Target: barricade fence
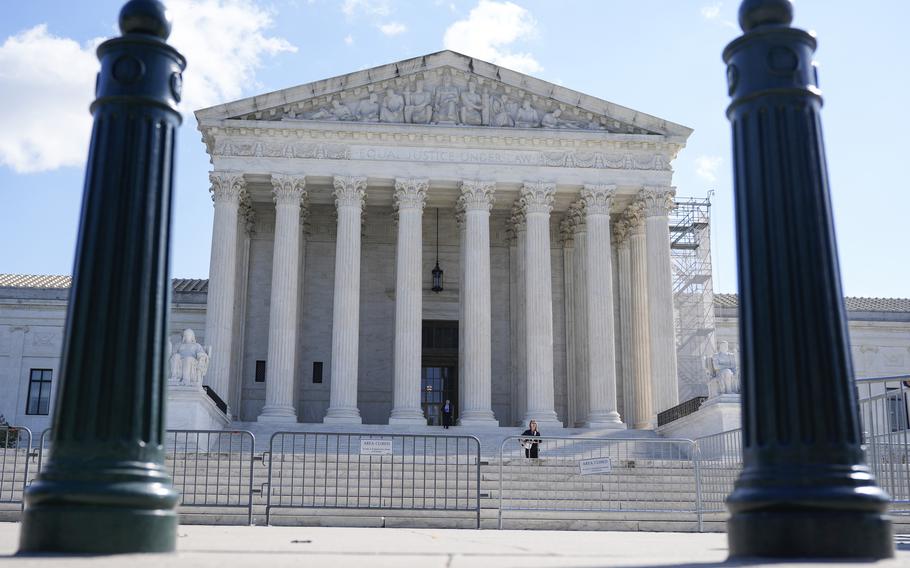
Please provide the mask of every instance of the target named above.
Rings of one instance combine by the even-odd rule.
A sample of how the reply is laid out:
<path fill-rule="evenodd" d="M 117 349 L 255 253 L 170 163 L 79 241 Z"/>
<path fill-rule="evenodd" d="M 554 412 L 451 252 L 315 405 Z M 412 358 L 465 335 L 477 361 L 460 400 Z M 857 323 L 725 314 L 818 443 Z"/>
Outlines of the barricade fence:
<path fill-rule="evenodd" d="M 691 513 L 702 530 L 699 467 L 695 442 L 687 439 L 637 439 L 510 436 L 501 443 L 499 459 L 499 528 L 503 528 L 506 511 L 565 511 Z"/>
<path fill-rule="evenodd" d="M 11 503 L 23 506 L 23 492 L 29 478 L 29 460 L 32 443 L 32 433 L 28 428 L 3 426 L 0 429 L 0 503 Z"/>
<path fill-rule="evenodd" d="M 732 491 L 736 480 L 742 469 L 742 429 L 737 429 L 696 439 L 695 444 L 698 451 L 698 459 L 701 484 L 701 500 L 700 507 L 703 512 L 726 512 L 725 500 Z"/>
<path fill-rule="evenodd" d="M 271 437 L 268 451 L 269 487 L 267 494 L 266 523 L 270 525 L 273 509 L 313 508 L 475 511 L 478 529 L 480 525 L 480 441 L 474 436 L 453 436 L 393 434 L 278 432 Z"/>
<path fill-rule="evenodd" d="M 239 509 L 245 512 L 247 524 L 253 524 L 253 470 L 255 442 L 254 435 L 248 431 L 190 430 L 168 430 L 166 436 L 166 466 L 172 476 L 174 487 L 180 492 L 182 512 L 187 514 L 197 508 Z"/>
<path fill-rule="evenodd" d="M 888 377 L 861 379 L 856 380 L 857 395 L 863 428 L 863 441 L 867 462 L 872 469 L 878 483 L 891 497 L 891 514 L 910 515 L 910 374 Z"/>

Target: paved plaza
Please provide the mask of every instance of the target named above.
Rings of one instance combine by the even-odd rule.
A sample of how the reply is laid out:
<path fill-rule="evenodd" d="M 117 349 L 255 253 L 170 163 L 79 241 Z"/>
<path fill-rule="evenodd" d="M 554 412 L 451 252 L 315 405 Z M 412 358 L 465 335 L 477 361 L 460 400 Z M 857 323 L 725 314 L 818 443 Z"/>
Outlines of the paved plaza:
<path fill-rule="evenodd" d="M 452 568 L 489 566 L 499 568 L 631 566 L 714 566 L 723 564 L 727 556 L 726 534 L 528 531 L 338 528 L 316 527 L 247 527 L 181 526 L 179 530 L 178 553 L 173 555 L 140 555 L 97 557 L 11 557 L 17 548 L 19 523 L 0 523 L 0 563 L 1 567 L 54 566 L 103 568 L 128 566 L 135 568 L 169 566 L 218 567 L 241 564 L 278 568 L 286 566 L 326 566 Z M 910 566 L 910 539 L 898 536 L 896 559 L 875 563 L 876 567 Z M 823 565 L 828 568 L 836 564 L 819 562 L 800 566 Z"/>

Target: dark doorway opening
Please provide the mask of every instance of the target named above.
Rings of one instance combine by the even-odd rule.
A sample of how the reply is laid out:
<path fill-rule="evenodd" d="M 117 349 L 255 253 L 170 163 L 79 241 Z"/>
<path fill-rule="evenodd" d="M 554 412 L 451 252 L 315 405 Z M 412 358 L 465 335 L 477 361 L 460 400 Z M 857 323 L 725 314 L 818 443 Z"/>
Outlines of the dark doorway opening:
<path fill-rule="evenodd" d="M 422 330 L 421 405 L 429 425 L 442 426 L 442 407 L 447 399 L 453 407 L 452 424 L 455 424 L 460 410 L 458 396 L 458 321 L 442 320 L 424 320 Z"/>

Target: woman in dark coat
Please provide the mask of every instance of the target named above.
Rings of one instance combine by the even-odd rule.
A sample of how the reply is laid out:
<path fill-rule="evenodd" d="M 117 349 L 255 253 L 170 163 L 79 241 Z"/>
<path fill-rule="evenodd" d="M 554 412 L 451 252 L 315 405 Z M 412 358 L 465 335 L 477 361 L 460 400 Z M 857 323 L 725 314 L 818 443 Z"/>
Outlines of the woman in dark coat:
<path fill-rule="evenodd" d="M 539 441 L 535 441 L 529 438 L 522 438 L 521 443 L 525 450 L 525 454 L 526 458 L 538 458 L 539 448 Z M 541 435 L 538 429 L 537 423 L 535 420 L 531 420 L 529 424 L 529 428 L 522 433 L 522 436 L 535 437 L 540 438 Z"/>
<path fill-rule="evenodd" d="M 442 408 L 442 424 L 445 430 L 450 427 L 453 413 L 453 406 L 448 398 Z"/>

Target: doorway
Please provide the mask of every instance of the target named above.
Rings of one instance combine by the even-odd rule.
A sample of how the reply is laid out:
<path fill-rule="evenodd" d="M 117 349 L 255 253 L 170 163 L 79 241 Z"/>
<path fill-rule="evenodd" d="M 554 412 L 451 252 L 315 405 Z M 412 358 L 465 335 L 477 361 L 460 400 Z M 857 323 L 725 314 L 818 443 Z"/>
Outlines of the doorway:
<path fill-rule="evenodd" d="M 447 399 L 453 407 L 452 416 L 452 425 L 456 423 L 460 409 L 458 395 L 458 321 L 442 320 L 424 320 L 422 330 L 421 404 L 429 426 L 442 426 L 442 407 Z"/>

